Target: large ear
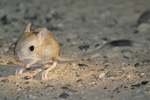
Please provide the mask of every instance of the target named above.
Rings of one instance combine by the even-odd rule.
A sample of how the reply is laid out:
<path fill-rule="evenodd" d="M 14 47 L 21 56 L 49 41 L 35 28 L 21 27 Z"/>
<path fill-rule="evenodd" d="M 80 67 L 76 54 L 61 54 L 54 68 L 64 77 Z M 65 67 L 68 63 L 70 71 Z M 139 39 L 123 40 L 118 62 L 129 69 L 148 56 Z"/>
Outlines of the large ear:
<path fill-rule="evenodd" d="M 42 44 L 44 39 L 45 39 L 46 35 L 47 35 L 47 31 L 48 31 L 46 27 L 43 27 L 39 33 L 37 35 L 40 42 L 40 44 Z"/>
<path fill-rule="evenodd" d="M 28 23 L 28 25 L 26 27 L 25 32 L 30 32 L 31 24 L 32 23 Z"/>

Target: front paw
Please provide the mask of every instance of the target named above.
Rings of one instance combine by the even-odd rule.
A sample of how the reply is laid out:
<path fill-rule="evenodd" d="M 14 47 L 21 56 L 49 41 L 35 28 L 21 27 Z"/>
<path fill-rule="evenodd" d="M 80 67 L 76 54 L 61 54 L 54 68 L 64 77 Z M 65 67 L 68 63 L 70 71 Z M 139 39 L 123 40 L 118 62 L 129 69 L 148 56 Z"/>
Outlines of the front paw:
<path fill-rule="evenodd" d="M 20 67 L 16 69 L 15 75 L 19 75 L 22 74 L 25 69 L 22 67 Z"/>

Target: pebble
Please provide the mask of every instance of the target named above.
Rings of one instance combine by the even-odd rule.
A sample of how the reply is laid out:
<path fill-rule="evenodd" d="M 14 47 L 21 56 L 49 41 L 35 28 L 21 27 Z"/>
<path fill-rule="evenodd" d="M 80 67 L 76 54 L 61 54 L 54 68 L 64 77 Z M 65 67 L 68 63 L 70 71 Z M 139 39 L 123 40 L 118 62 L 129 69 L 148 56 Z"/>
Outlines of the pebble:
<path fill-rule="evenodd" d="M 54 87 L 54 85 L 49 84 L 48 83 L 46 87 Z"/>
<path fill-rule="evenodd" d="M 0 20 L 1 20 L 3 25 L 10 24 L 11 23 L 8 18 L 7 15 L 4 15 Z"/>
<path fill-rule="evenodd" d="M 35 96 L 31 94 L 27 96 L 29 97 L 27 98 L 32 99 L 36 99 L 36 96 Z"/>
<path fill-rule="evenodd" d="M 66 90 L 70 89 L 68 87 L 64 86 L 63 85 L 62 89 Z"/>
<path fill-rule="evenodd" d="M 15 42 L 19 39 L 17 38 L 12 38 L 12 41 Z"/>
<path fill-rule="evenodd" d="M 113 91 L 118 91 L 119 89 L 119 87 L 113 87 Z"/>
<path fill-rule="evenodd" d="M 78 64 L 78 66 L 83 66 L 88 67 L 88 65 L 84 64 Z"/>
<path fill-rule="evenodd" d="M 131 77 L 131 75 L 127 75 L 127 79 L 130 79 Z"/>
<path fill-rule="evenodd" d="M 148 84 L 149 81 L 142 81 L 142 82 L 137 84 L 131 85 L 132 88 L 137 87 L 141 87 L 139 86 Z"/>
<path fill-rule="evenodd" d="M 96 44 L 95 47 L 97 49 L 101 48 L 101 45 L 100 44 Z"/>
<path fill-rule="evenodd" d="M 59 98 L 68 99 L 69 98 L 69 94 L 65 93 L 63 93 L 59 95 Z"/>
<path fill-rule="evenodd" d="M 141 64 L 138 63 L 134 64 L 134 67 L 139 67 L 140 65 Z"/>
<path fill-rule="evenodd" d="M 29 84 L 29 81 L 25 82 L 23 83 L 25 84 Z"/>
<path fill-rule="evenodd" d="M 19 85 L 19 82 L 14 82 L 15 85 Z"/>
<path fill-rule="evenodd" d="M 29 76 L 25 76 L 24 79 L 27 80 L 31 79 L 31 77 Z"/>
<path fill-rule="evenodd" d="M 141 32 L 147 32 L 150 28 L 150 24 L 148 24 L 142 23 L 144 24 L 140 24 L 138 27 L 138 31 Z"/>
<path fill-rule="evenodd" d="M 145 85 L 149 82 L 147 81 L 143 81 L 142 80 L 141 85 Z"/>
<path fill-rule="evenodd" d="M 36 69 L 34 70 L 36 71 L 42 71 L 42 69 L 38 68 Z"/>
<path fill-rule="evenodd" d="M 80 45 L 78 48 L 83 51 L 87 51 L 90 47 L 89 45 Z"/>
<path fill-rule="evenodd" d="M 46 17 L 45 16 L 45 20 L 48 24 L 52 19 L 53 18 Z"/>
<path fill-rule="evenodd" d="M 104 78 L 106 74 L 107 73 L 101 73 L 99 76 L 100 79 Z"/>
<path fill-rule="evenodd" d="M 75 82 L 80 83 L 84 82 L 83 81 L 82 79 L 79 79 Z"/>
<path fill-rule="evenodd" d="M 140 84 L 134 84 L 136 85 L 131 85 L 131 87 L 140 87 Z"/>
<path fill-rule="evenodd" d="M 121 52 L 123 56 L 129 58 L 131 55 L 132 51 L 128 50 L 122 50 Z"/>
<path fill-rule="evenodd" d="M 25 88 L 26 91 L 30 91 L 31 89 L 31 87 L 29 86 Z"/>
<path fill-rule="evenodd" d="M 73 46 L 77 45 L 77 42 L 75 41 L 71 41 L 71 45 Z"/>
<path fill-rule="evenodd" d="M 144 73 L 139 74 L 142 76 L 143 76 L 146 74 Z"/>
<path fill-rule="evenodd" d="M 5 79 L 1 80 L 1 82 L 8 83 L 10 81 L 8 79 Z"/>
<path fill-rule="evenodd" d="M 14 63 L 12 61 L 8 61 L 7 65 L 8 64 L 9 65 L 13 65 Z"/>
<path fill-rule="evenodd" d="M 77 92 L 77 90 L 71 89 L 66 86 L 64 86 L 63 85 L 62 90 L 65 90 L 68 94 L 72 94 L 76 92 Z"/>

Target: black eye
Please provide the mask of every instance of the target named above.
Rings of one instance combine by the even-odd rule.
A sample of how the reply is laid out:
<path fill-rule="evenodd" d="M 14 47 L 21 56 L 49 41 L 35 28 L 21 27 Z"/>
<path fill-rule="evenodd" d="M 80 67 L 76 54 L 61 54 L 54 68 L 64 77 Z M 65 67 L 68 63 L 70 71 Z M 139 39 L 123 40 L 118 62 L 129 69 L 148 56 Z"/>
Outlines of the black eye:
<path fill-rule="evenodd" d="M 31 46 L 29 47 L 30 51 L 34 51 L 34 46 Z"/>

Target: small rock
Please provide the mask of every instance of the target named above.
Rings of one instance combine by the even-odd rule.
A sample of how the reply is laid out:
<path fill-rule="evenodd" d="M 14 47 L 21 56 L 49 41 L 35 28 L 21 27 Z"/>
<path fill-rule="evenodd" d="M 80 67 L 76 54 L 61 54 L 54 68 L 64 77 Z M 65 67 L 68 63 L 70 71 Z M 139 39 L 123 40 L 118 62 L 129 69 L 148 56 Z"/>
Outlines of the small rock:
<path fill-rule="evenodd" d="M 31 90 L 31 87 L 29 86 L 24 89 L 27 91 Z"/>
<path fill-rule="evenodd" d="M 65 93 L 63 93 L 59 95 L 59 98 L 68 99 L 69 98 L 69 94 Z"/>
<path fill-rule="evenodd" d="M 83 51 L 87 51 L 90 47 L 89 45 L 82 45 L 78 47 L 79 49 Z"/>
<path fill-rule="evenodd" d="M 73 89 L 68 89 L 69 94 L 76 93 L 78 91 Z"/>
<path fill-rule="evenodd" d="M 78 66 L 84 66 L 88 67 L 88 65 L 84 64 L 78 64 Z"/>
<path fill-rule="evenodd" d="M 53 18 L 46 17 L 45 19 L 46 23 L 49 23 L 52 19 Z"/>
<path fill-rule="evenodd" d="M 11 23 L 8 19 L 7 15 L 4 15 L 1 19 L 3 25 L 10 24 Z"/>
<path fill-rule="evenodd" d="M 123 56 L 129 58 L 131 55 L 132 51 L 128 50 L 122 50 L 121 52 Z"/>
<path fill-rule="evenodd" d="M 8 61 L 7 65 L 8 64 L 9 65 L 13 65 L 14 63 L 12 61 Z"/>
<path fill-rule="evenodd" d="M 114 73 L 116 72 L 110 71 L 109 71 L 104 75 L 107 77 L 115 77 L 118 76 Z"/>
<path fill-rule="evenodd" d="M 17 38 L 12 38 L 12 41 L 15 42 L 19 39 Z"/>
<path fill-rule="evenodd" d="M 25 84 L 29 84 L 29 81 L 25 82 L 23 83 Z"/>
<path fill-rule="evenodd" d="M 136 85 L 132 85 L 130 86 L 134 88 L 135 87 L 140 87 L 140 84 L 134 84 Z"/>
<path fill-rule="evenodd" d="M 54 87 L 54 85 L 49 84 L 48 83 L 46 87 Z"/>
<path fill-rule="evenodd" d="M 31 94 L 27 96 L 29 97 L 27 98 L 32 99 L 36 99 L 36 96 L 35 96 Z"/>
<path fill-rule="evenodd" d="M 150 24 L 142 24 L 138 26 L 138 31 L 141 32 L 147 32 L 150 28 Z"/>
<path fill-rule="evenodd" d="M 145 85 L 149 82 L 147 81 L 143 81 L 142 80 L 141 85 Z"/>
<path fill-rule="evenodd" d="M 31 68 L 27 68 L 26 70 L 31 70 Z"/>
<path fill-rule="evenodd" d="M 104 87 L 104 90 L 108 89 L 106 88 L 108 87 Z"/>
<path fill-rule="evenodd" d="M 75 82 L 79 83 L 83 83 L 83 80 L 81 79 L 79 79 Z"/>
<path fill-rule="evenodd" d="M 134 67 L 139 67 L 140 65 L 141 64 L 138 63 L 134 64 Z"/>
<path fill-rule="evenodd" d="M 19 82 L 14 82 L 15 85 L 19 85 Z"/>
<path fill-rule="evenodd" d="M 118 91 L 119 89 L 119 87 L 113 87 L 113 91 Z"/>
<path fill-rule="evenodd" d="M 66 90 L 70 89 L 69 88 L 65 86 L 63 87 L 61 88 L 65 90 Z"/>
<path fill-rule="evenodd" d="M 131 89 L 134 89 L 134 87 L 140 87 L 141 85 L 145 85 L 149 82 L 147 81 L 141 81 L 143 82 L 133 85 L 131 85 Z"/>
<path fill-rule="evenodd" d="M 124 88 L 129 88 L 126 86 L 124 86 Z"/>
<path fill-rule="evenodd" d="M 5 79 L 1 80 L 1 82 L 8 83 L 10 81 L 8 79 Z"/>
<path fill-rule="evenodd" d="M 95 47 L 97 49 L 101 48 L 100 44 L 96 44 Z"/>
<path fill-rule="evenodd" d="M 25 76 L 24 79 L 27 80 L 31 79 L 31 77 L 29 76 Z"/>
<path fill-rule="evenodd" d="M 144 73 L 139 74 L 142 76 L 143 76 L 146 74 Z"/>
<path fill-rule="evenodd" d="M 99 76 L 100 79 L 104 78 L 106 74 L 107 73 L 101 73 Z"/>
<path fill-rule="evenodd" d="M 34 70 L 36 71 L 42 71 L 42 69 L 38 68 L 36 69 Z"/>
<path fill-rule="evenodd" d="M 130 79 L 131 77 L 131 75 L 127 75 L 127 79 Z"/>

